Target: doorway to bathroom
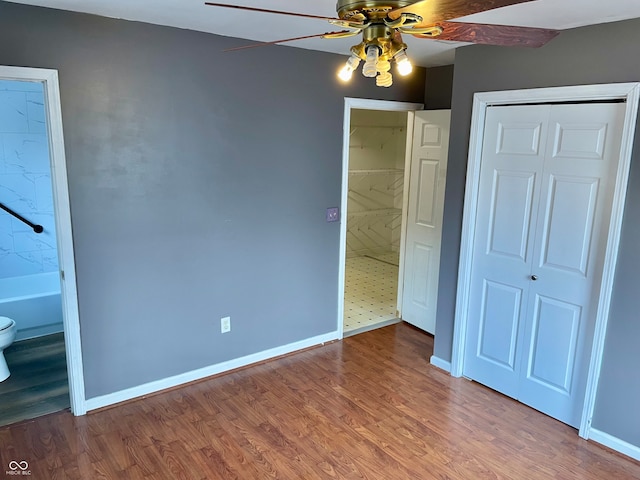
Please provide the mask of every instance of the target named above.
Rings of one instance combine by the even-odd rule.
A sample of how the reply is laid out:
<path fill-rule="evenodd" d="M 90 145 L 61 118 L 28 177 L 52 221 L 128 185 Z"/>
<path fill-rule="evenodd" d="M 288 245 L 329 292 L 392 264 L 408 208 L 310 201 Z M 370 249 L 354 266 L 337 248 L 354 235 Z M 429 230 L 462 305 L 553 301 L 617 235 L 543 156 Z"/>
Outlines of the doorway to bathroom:
<path fill-rule="evenodd" d="M 5 207 L 0 213 L 0 316 L 12 318 L 16 324 L 16 339 L 4 352 L 11 376 L 0 384 L 0 426 L 71 407 L 75 414 L 84 414 L 84 404 L 80 356 L 79 326 L 74 264 L 57 72 L 49 70 L 0 66 L 0 202 Z"/>

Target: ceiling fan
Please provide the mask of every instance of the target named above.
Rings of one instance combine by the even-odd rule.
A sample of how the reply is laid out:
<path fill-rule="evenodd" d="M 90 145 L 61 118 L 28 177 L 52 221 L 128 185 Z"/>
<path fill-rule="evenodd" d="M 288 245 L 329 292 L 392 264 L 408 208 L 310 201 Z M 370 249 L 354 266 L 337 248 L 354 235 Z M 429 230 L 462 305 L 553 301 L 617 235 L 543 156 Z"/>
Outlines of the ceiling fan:
<path fill-rule="evenodd" d="M 560 31 L 540 28 L 456 22 L 449 20 L 481 12 L 536 0 L 337 0 L 337 18 L 219 3 L 204 2 L 210 6 L 325 20 L 343 30 L 332 32 L 285 39 L 240 47 L 232 50 L 282 43 L 309 38 L 320 37 L 329 39 L 349 37 L 362 34 L 362 42 L 351 48 L 351 56 L 337 76 L 344 81 L 350 80 L 360 61 L 364 61 L 362 72 L 365 77 L 375 77 L 377 86 L 387 87 L 392 86 L 391 61 L 395 61 L 399 75 L 405 76 L 412 72 L 412 66 L 406 52 L 407 46 L 402 40 L 403 33 L 419 38 L 466 42 L 491 45 L 540 47 L 556 36 Z"/>

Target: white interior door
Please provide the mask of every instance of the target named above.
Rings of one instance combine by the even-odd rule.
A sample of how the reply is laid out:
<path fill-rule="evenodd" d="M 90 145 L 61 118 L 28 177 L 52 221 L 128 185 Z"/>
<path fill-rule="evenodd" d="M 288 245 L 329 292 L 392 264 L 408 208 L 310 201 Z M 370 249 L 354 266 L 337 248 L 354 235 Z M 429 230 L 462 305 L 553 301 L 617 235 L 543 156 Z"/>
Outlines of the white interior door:
<path fill-rule="evenodd" d="M 490 107 L 487 111 L 482 156 L 469 305 L 469 318 L 464 367 L 464 374 L 573 426 L 579 425 L 582 408 L 599 291 L 615 181 L 624 117 L 624 105 L 619 103 Z"/>
<path fill-rule="evenodd" d="M 449 136 L 450 110 L 415 112 L 410 172 L 404 264 L 401 314 L 402 319 L 430 333 L 435 333 L 436 309 L 445 185 Z"/>

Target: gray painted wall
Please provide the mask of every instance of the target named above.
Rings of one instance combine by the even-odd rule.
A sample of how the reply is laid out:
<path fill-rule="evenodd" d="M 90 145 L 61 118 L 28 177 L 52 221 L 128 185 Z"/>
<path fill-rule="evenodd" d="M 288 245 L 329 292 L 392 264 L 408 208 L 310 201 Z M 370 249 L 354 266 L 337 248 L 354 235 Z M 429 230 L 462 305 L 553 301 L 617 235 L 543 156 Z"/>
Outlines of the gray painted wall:
<path fill-rule="evenodd" d="M 0 64 L 59 69 L 76 259 L 86 395 L 91 398 L 336 330 L 339 225 L 325 223 L 325 208 L 340 204 L 342 143 L 344 96 L 424 102 L 424 68 L 389 89 L 376 88 L 372 81 L 357 74 L 351 87 L 338 84 L 335 74 L 347 57 L 276 46 L 223 54 L 220 50 L 242 43 L 238 40 L 190 31 L 0 2 Z M 220 317 L 231 315 L 232 333 L 220 335 Z"/>
<path fill-rule="evenodd" d="M 451 357 L 455 300 L 467 158 L 473 94 L 477 92 L 582 84 L 640 81 L 640 64 L 637 53 L 640 42 L 640 19 L 566 31 L 546 46 L 537 50 L 476 46 L 458 49 L 456 55 L 453 94 L 452 119 L 445 205 L 437 324 L 435 340 L 435 355 L 449 361 Z M 640 375 L 637 370 L 640 363 L 640 324 L 637 313 L 640 309 L 640 276 L 640 256 L 636 250 L 640 240 L 640 181 L 639 149 L 640 134 L 636 134 L 636 138 L 617 269 L 603 365 L 593 427 L 640 447 Z"/>
<path fill-rule="evenodd" d="M 426 70 L 425 89 L 425 97 L 424 104 L 426 110 L 451 109 L 454 65 L 448 65 L 446 66 L 434 67 Z"/>

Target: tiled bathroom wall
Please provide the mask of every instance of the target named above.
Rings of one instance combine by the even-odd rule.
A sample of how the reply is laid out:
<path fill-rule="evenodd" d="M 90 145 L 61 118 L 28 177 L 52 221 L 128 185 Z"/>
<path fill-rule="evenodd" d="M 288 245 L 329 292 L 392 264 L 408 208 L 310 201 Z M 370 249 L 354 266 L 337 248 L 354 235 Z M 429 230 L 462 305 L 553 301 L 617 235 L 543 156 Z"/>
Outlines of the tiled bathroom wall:
<path fill-rule="evenodd" d="M 43 86 L 39 83 L 8 81 L 0 81 L 0 202 L 29 220 L 44 227 L 44 232 L 37 234 L 27 225 L 14 218 L 0 209 L 0 279 L 49 272 L 58 270 L 49 150 L 46 130 Z"/>

